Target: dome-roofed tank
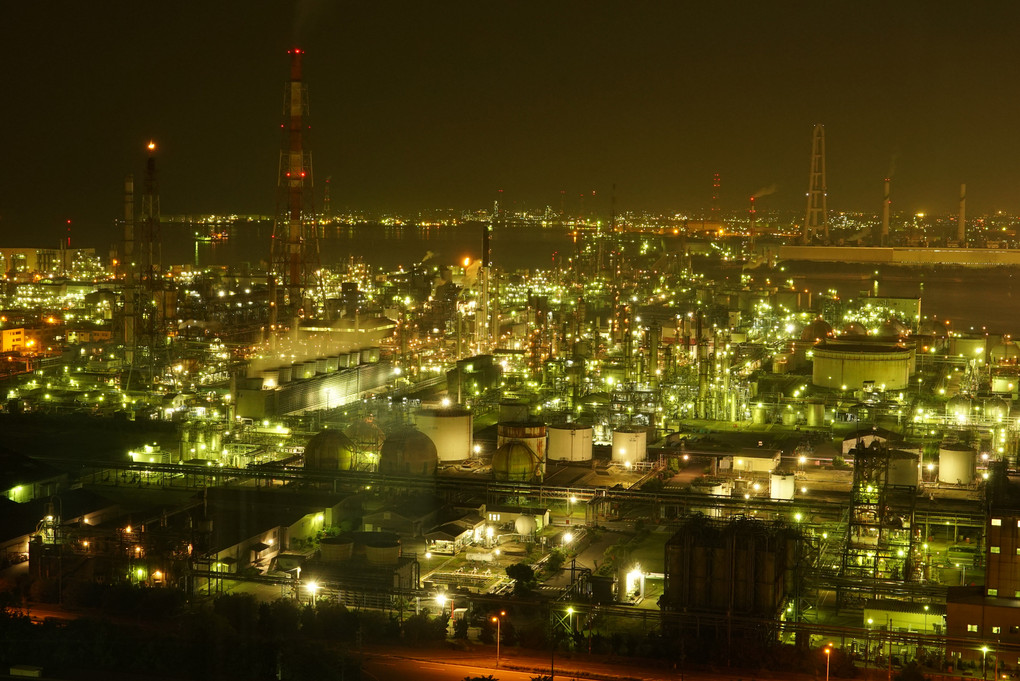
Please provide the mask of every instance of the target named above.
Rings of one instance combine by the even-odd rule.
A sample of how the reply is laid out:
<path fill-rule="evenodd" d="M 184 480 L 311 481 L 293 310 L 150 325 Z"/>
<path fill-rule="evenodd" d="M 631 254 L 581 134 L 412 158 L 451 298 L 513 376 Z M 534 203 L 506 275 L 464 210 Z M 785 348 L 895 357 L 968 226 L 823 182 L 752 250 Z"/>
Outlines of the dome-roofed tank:
<path fill-rule="evenodd" d="M 828 337 L 833 337 L 833 329 L 831 325 L 820 317 L 815 319 L 802 330 L 800 338 L 805 341 L 814 340 L 819 340 Z"/>
<path fill-rule="evenodd" d="M 521 441 L 507 441 L 494 452 L 492 459 L 492 468 L 494 479 L 501 480 L 523 482 L 529 482 L 538 477 L 540 462 L 536 454 Z"/>
<path fill-rule="evenodd" d="M 918 323 L 918 333 L 922 335 L 928 335 L 937 338 L 947 338 L 947 328 L 944 324 L 932 319 L 924 319 Z"/>
<path fill-rule="evenodd" d="M 350 439 L 339 430 L 325 429 L 313 436 L 306 445 L 304 450 L 305 468 L 324 471 L 347 470 L 351 469 L 356 447 Z"/>
<path fill-rule="evenodd" d="M 1014 341 L 1006 339 L 1002 339 L 993 346 L 988 353 L 991 361 L 997 363 L 1005 363 L 1016 364 L 1020 356 L 1020 349 Z"/>
<path fill-rule="evenodd" d="M 952 417 L 960 421 L 965 421 L 969 418 L 971 410 L 971 400 L 966 395 L 958 394 L 948 401 L 946 407 L 946 412 L 947 416 Z"/>
<path fill-rule="evenodd" d="M 909 328 L 896 318 L 888 318 L 879 328 L 879 335 L 885 337 L 902 337 L 910 334 Z"/>
<path fill-rule="evenodd" d="M 438 457 L 436 446 L 428 436 L 415 428 L 406 428 L 389 434 L 381 446 L 378 471 L 383 474 L 398 475 L 433 475 L 437 469 Z"/>
<path fill-rule="evenodd" d="M 848 336 L 867 336 L 867 330 L 860 322 L 852 321 L 845 325 L 841 331 L 841 335 Z"/>
<path fill-rule="evenodd" d="M 1001 398 L 996 397 L 985 401 L 984 407 L 984 411 L 986 418 L 999 422 L 1006 420 L 1009 416 L 1010 412 L 1010 406 L 1008 402 Z"/>

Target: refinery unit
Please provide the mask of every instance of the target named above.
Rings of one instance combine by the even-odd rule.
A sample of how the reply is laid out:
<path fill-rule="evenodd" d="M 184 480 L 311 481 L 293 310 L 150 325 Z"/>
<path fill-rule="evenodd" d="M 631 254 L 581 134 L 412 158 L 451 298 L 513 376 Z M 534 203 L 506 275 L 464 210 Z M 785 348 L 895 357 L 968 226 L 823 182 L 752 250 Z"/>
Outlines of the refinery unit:
<path fill-rule="evenodd" d="M 162 264 L 156 146 L 150 144 L 139 207 L 128 177 L 120 244 L 108 263 L 85 250 L 30 254 L 0 249 L 8 272 L 3 293 L 4 418 L 23 429 L 4 454 L 3 502 L 10 512 L 0 560 L 41 580 L 112 580 L 178 589 L 198 601 L 246 584 L 272 595 L 389 609 L 406 600 L 483 608 L 515 589 L 506 568 L 525 562 L 543 575 L 540 599 L 569 602 L 583 624 L 597 608 L 621 620 L 642 609 L 683 641 L 759 638 L 808 646 L 834 636 L 861 659 L 886 651 L 904 660 L 932 650 L 956 665 L 981 659 L 978 617 L 1000 617 L 1012 629 L 1014 538 L 999 538 L 1020 513 L 1009 488 L 1020 433 L 1018 348 L 1011 338 L 959 332 L 926 316 L 921 298 L 807 292 L 756 259 L 777 240 L 754 226 L 726 240 L 700 239 L 697 226 L 666 221 L 626 230 L 617 222 L 570 222 L 573 250 L 548 270 L 506 271 L 493 263 L 493 235 L 512 228 L 502 207 L 471 224 L 481 256 L 454 263 L 429 258 L 391 272 L 358 262 L 319 263 L 300 51 L 293 50 L 271 257 L 264 266 L 203 268 Z M 130 446 L 41 450 L 30 441 L 61 420 L 105 424 L 129 434 Z M 814 129 L 812 184 L 801 240 L 824 249 L 830 234 L 824 199 L 824 130 Z M 1000 648 L 1020 656 L 1020 636 L 1001 635 Z M 962 206 L 958 241 L 966 241 Z"/>

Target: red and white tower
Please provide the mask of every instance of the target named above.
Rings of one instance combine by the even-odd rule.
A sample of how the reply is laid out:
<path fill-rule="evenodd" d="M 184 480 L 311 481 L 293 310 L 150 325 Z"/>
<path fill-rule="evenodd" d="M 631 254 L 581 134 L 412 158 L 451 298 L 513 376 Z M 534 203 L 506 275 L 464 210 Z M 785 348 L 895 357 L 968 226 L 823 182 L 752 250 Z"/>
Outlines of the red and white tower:
<path fill-rule="evenodd" d="M 311 316 L 313 303 L 310 289 L 318 268 L 318 248 L 313 196 L 312 153 L 305 148 L 308 125 L 308 105 L 307 90 L 302 78 L 302 50 L 296 48 L 288 51 L 290 58 L 290 77 L 285 89 L 284 104 L 283 140 L 279 164 L 277 207 L 273 238 L 273 277 L 280 285 L 284 298 L 282 302 L 284 309 L 294 316 Z M 277 304 L 281 301 L 270 301 Z"/>

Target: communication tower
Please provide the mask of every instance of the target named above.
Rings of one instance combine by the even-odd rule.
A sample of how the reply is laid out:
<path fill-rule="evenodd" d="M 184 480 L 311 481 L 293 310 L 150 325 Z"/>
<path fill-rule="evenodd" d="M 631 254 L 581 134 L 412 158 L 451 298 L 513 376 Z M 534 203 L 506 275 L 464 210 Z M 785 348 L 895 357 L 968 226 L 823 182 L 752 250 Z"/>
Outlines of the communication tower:
<path fill-rule="evenodd" d="M 813 131 L 812 140 L 812 149 L 807 198 L 807 207 L 803 231 L 803 243 L 810 243 L 820 230 L 825 240 L 828 238 L 827 195 L 825 165 L 825 146 L 824 125 L 816 124 Z"/>

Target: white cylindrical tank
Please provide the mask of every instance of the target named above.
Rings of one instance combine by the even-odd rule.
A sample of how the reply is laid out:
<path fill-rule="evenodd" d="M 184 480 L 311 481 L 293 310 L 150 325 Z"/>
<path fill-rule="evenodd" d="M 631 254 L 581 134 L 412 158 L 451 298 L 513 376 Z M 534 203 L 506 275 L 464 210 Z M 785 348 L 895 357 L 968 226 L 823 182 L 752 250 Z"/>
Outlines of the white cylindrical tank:
<path fill-rule="evenodd" d="M 353 367 L 357 366 L 361 364 L 361 354 L 359 351 L 355 351 L 348 354 L 348 366 Z"/>
<path fill-rule="evenodd" d="M 593 429 L 589 426 L 572 423 L 550 426 L 548 430 L 548 458 L 552 461 L 574 461 L 590 462 L 592 458 L 593 446 Z"/>
<path fill-rule="evenodd" d="M 260 372 L 260 377 L 263 379 L 262 388 L 268 390 L 276 388 L 279 384 L 279 369 L 265 369 Z"/>
<path fill-rule="evenodd" d="M 325 358 L 327 374 L 328 373 L 336 372 L 338 369 L 338 358 L 335 356 Z"/>
<path fill-rule="evenodd" d="M 892 450 L 889 454 L 889 464 L 887 481 L 888 485 L 917 487 L 919 478 L 919 459 L 916 453 L 899 450 Z"/>
<path fill-rule="evenodd" d="M 473 439 L 472 422 L 472 415 L 470 411 L 455 409 L 423 409 L 416 414 L 416 425 L 419 430 L 430 438 L 436 447 L 439 462 L 463 461 L 471 457 Z"/>
<path fill-rule="evenodd" d="M 786 426 L 792 426 L 797 424 L 798 420 L 798 412 L 788 405 L 788 408 L 782 410 L 782 424 Z"/>
<path fill-rule="evenodd" d="M 378 363 L 380 359 L 380 348 L 374 347 L 376 348 L 365 348 L 360 351 L 360 363 L 365 364 Z"/>
<path fill-rule="evenodd" d="M 298 374 L 297 378 L 304 379 L 312 378 L 315 374 L 316 363 L 313 361 L 307 361 L 300 363 L 297 367 Z"/>
<path fill-rule="evenodd" d="M 939 468 L 938 479 L 940 483 L 968 485 L 974 480 L 976 460 L 976 451 L 968 446 L 956 443 L 948 443 L 941 445 L 939 453 Z"/>
<path fill-rule="evenodd" d="M 770 476 L 770 498 L 774 500 L 793 500 L 796 485 L 794 473 L 774 472 Z"/>
<path fill-rule="evenodd" d="M 613 431 L 612 462 L 625 465 L 644 461 L 647 454 L 647 431 L 642 428 L 623 428 Z"/>
<path fill-rule="evenodd" d="M 293 365 L 285 365 L 280 367 L 279 368 L 279 383 L 283 384 L 288 383 L 293 379 Z"/>
<path fill-rule="evenodd" d="M 762 404 L 757 404 L 752 407 L 752 423 L 756 425 L 760 425 L 765 423 L 766 415 L 766 407 Z"/>
<path fill-rule="evenodd" d="M 350 367 L 350 355 L 347 353 L 340 353 L 337 357 L 338 368 L 343 369 Z"/>
<path fill-rule="evenodd" d="M 523 442 L 537 456 L 540 468 L 544 473 L 547 450 L 547 428 L 545 424 L 539 423 L 498 423 L 497 428 L 497 449 L 507 442 L 516 441 Z"/>
<path fill-rule="evenodd" d="M 319 374 L 323 374 L 327 373 L 328 369 L 328 364 L 326 358 L 319 358 L 315 360 L 315 371 Z"/>

